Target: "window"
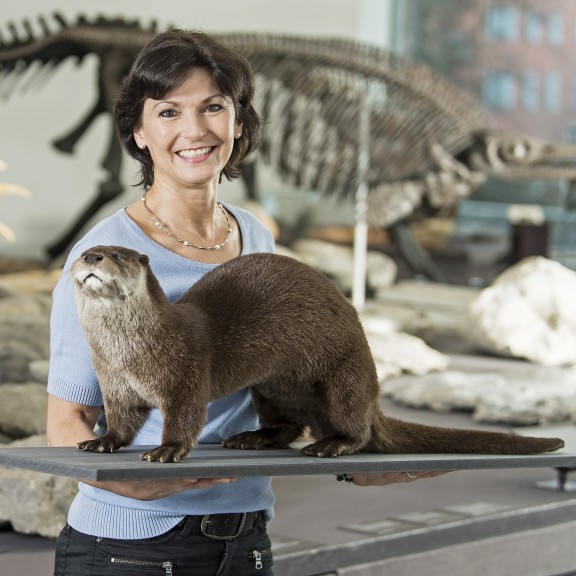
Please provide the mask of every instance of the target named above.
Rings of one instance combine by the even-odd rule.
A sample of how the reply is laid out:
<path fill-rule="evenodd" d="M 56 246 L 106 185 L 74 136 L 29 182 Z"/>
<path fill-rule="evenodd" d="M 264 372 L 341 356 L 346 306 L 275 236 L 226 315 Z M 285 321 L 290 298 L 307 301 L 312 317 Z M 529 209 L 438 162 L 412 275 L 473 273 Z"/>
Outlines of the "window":
<path fill-rule="evenodd" d="M 555 71 L 551 71 L 546 74 L 544 90 L 544 105 L 547 112 L 559 112 L 561 108 L 561 77 L 559 73 Z"/>
<path fill-rule="evenodd" d="M 548 15 L 547 38 L 549 43 L 556 46 L 561 45 L 564 41 L 564 22 L 562 16 L 559 12 L 552 12 Z"/>
<path fill-rule="evenodd" d="M 540 103 L 539 87 L 540 81 L 538 72 L 532 71 L 526 71 L 523 76 L 523 87 L 522 100 L 524 108 L 527 110 L 533 111 L 538 110 Z"/>
<path fill-rule="evenodd" d="M 516 106 L 517 94 L 517 85 L 516 80 L 513 74 L 508 72 L 492 71 L 486 74 L 483 80 L 482 92 L 483 102 L 487 107 L 498 110 L 508 110 L 512 109 Z"/>
<path fill-rule="evenodd" d="M 525 21 L 525 36 L 528 43 L 533 45 L 542 43 L 544 28 L 543 17 L 538 13 L 534 11 L 528 11 Z"/>
<path fill-rule="evenodd" d="M 518 40 L 519 22 L 519 13 L 517 9 L 512 7 L 494 7 L 487 11 L 485 17 L 485 35 L 488 40 L 502 40 L 512 42 Z"/>
<path fill-rule="evenodd" d="M 563 140 L 567 143 L 572 145 L 576 145 L 576 124 L 573 123 L 569 123 L 566 128 L 565 131 L 564 138 Z"/>

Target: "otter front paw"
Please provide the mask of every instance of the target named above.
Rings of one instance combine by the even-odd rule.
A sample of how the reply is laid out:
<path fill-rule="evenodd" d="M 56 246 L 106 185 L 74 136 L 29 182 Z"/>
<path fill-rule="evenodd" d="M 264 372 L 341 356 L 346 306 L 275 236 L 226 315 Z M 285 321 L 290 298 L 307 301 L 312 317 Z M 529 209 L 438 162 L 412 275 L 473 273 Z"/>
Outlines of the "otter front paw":
<path fill-rule="evenodd" d="M 181 446 L 167 445 L 162 445 L 140 455 L 140 460 L 146 460 L 150 462 L 157 462 L 166 463 L 171 462 L 178 463 L 190 450 L 187 449 Z"/>
<path fill-rule="evenodd" d="M 116 439 L 105 436 L 96 439 L 84 441 L 77 443 L 77 448 L 81 450 L 97 452 L 113 452 L 119 449 L 123 445 Z"/>

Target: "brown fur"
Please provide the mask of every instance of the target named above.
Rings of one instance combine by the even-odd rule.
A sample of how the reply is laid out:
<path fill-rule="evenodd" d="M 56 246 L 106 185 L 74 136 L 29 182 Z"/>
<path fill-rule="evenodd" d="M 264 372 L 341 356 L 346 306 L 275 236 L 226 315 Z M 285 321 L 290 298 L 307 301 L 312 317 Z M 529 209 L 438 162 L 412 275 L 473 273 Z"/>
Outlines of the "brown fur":
<path fill-rule="evenodd" d="M 250 386 L 262 428 L 233 436 L 224 442 L 225 447 L 250 449 L 287 447 L 309 427 L 316 441 L 302 449 L 309 456 L 331 457 L 363 451 L 381 453 L 455 453 L 524 454 L 551 451 L 563 447 L 563 441 L 556 438 L 526 438 L 503 433 L 448 429 L 408 423 L 384 416 L 379 406 L 379 388 L 373 358 L 355 309 L 326 277 L 294 259 L 270 254 L 256 254 L 239 257 L 215 268 L 198 282 L 177 302 L 169 304 L 148 264 L 148 257 L 124 248 L 99 246 L 85 252 L 73 265 L 72 272 L 76 285 L 79 314 L 91 349 L 94 367 L 102 388 L 109 430 L 100 438 L 79 443 L 79 449 L 110 452 L 131 443 L 152 408 L 158 406 L 164 417 L 162 445 L 141 456 L 150 461 L 178 461 L 193 449 L 206 419 L 208 402 Z"/>

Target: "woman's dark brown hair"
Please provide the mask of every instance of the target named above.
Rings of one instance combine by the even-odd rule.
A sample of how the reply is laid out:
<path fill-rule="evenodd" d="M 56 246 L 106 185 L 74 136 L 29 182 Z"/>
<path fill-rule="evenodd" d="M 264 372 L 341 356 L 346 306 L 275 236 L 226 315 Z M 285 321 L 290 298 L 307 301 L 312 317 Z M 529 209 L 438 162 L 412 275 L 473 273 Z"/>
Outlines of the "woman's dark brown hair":
<path fill-rule="evenodd" d="M 240 138 L 235 139 L 231 156 L 222 173 L 229 181 L 240 176 L 239 163 L 257 147 L 260 125 L 260 119 L 252 104 L 255 84 L 253 72 L 247 60 L 204 32 L 175 29 L 157 35 L 141 50 L 124 80 L 114 107 L 114 118 L 119 137 L 128 154 L 140 163 L 141 180 L 137 183 L 148 190 L 154 180 L 154 166 L 148 149 L 140 149 L 135 142 L 133 133 L 140 123 L 144 101 L 149 98 L 156 100 L 162 99 L 185 81 L 193 69 L 202 68 L 209 73 L 223 95 L 230 97 L 235 108 L 237 122 L 243 125 Z"/>

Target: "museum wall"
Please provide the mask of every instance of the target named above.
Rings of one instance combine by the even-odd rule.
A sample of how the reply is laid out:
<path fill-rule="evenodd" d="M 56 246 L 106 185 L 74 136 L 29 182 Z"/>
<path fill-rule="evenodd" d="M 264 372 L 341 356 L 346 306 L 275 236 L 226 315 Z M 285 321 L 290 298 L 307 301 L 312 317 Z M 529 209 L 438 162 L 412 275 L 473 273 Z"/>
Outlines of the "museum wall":
<path fill-rule="evenodd" d="M 0 198 L 0 220 L 10 227 L 16 235 L 16 243 L 10 244 L 0 237 L 0 255 L 37 259 L 44 259 L 44 250 L 88 204 L 105 175 L 101 164 L 111 128 L 108 117 L 100 116 L 82 138 L 72 156 L 53 149 L 52 142 L 75 127 L 92 106 L 96 97 L 96 58 L 92 56 L 79 64 L 72 60 L 66 62 L 51 74 L 38 69 L 29 70 L 17 83 L 14 77 L 0 78 L 0 160 L 6 163 L 8 169 L 0 174 L 0 182 L 11 182 L 25 187 L 33 193 L 29 201 L 17 196 L 5 195 Z M 97 15 L 138 19 L 144 26 L 156 19 L 160 28 L 170 25 L 201 29 L 208 32 L 253 31 L 318 36 L 335 36 L 357 39 L 386 46 L 389 38 L 389 17 L 391 0 L 297 0 L 274 2 L 267 0 L 228 0 L 212 3 L 176 0 L 167 5 L 158 1 L 128 0 L 121 1 L 99 0 L 96 6 L 69 0 L 55 0 L 48 3 L 35 0 L 3 3 L 0 33 L 5 40 L 10 38 L 7 25 L 13 21 L 19 28 L 24 19 L 29 19 L 35 31 L 41 33 L 35 18 L 43 14 L 52 26 L 51 15 L 57 11 L 72 23 L 80 13 L 92 18 Z M 134 167 L 127 159 L 123 168 L 123 178 L 126 188 L 121 197 L 101 211 L 98 218 L 131 201 L 139 192 L 129 185 L 134 181 Z M 261 175 L 266 190 L 280 192 L 288 187 L 265 169 Z M 232 200 L 243 193 L 241 185 L 237 182 L 222 186 L 222 198 Z"/>

